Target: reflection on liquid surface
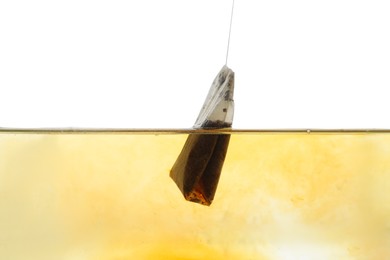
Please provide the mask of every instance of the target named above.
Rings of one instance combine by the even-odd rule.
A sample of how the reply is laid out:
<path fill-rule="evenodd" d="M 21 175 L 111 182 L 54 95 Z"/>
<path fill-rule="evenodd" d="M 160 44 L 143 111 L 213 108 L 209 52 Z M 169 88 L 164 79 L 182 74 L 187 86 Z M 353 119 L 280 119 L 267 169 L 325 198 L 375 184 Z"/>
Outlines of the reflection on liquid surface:
<path fill-rule="evenodd" d="M 212 205 L 208 207 L 185 201 L 175 184 L 169 177 L 169 172 L 187 138 L 187 134 L 136 133 L 108 134 L 14 133 L 0 132 L 0 259 L 7 259 L 362 259 L 385 259 L 390 257 L 390 133 L 333 133 L 329 134 L 311 133 L 233 133 L 217 191 Z"/>

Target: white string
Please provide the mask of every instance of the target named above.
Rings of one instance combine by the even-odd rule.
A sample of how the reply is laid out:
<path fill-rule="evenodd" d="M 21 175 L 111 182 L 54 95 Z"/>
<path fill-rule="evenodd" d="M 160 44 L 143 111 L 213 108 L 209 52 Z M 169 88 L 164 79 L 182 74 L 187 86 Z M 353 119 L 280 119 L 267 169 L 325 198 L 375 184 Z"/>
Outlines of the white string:
<path fill-rule="evenodd" d="M 229 52 L 230 45 L 230 41 L 232 26 L 234 6 L 234 0 L 232 0 L 232 6 L 231 13 L 230 22 L 229 31 L 228 40 L 227 47 L 226 58 L 225 65 L 227 65 Z"/>

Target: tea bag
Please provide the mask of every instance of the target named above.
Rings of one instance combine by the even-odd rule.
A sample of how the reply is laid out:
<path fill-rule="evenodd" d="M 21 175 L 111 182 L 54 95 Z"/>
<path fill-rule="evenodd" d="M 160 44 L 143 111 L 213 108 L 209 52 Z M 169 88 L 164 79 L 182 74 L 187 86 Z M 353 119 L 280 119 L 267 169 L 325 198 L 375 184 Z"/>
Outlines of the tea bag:
<path fill-rule="evenodd" d="M 210 206 L 214 198 L 228 146 L 230 138 L 230 134 L 211 134 L 213 133 L 199 134 L 195 133 L 189 135 L 180 154 L 177 159 L 169 175 L 175 182 L 183 194 L 186 200 Z M 212 84 L 206 99 L 197 119 L 193 127 L 196 129 L 211 129 L 230 128 L 232 124 L 234 109 L 233 95 L 234 87 L 234 72 L 225 65 L 217 75 Z"/>

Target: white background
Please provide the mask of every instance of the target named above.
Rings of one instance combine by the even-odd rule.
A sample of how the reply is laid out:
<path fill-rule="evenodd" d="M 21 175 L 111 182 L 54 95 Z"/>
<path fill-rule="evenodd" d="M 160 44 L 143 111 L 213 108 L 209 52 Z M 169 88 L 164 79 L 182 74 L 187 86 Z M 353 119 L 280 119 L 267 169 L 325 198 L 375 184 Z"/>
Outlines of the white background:
<path fill-rule="evenodd" d="M 0 127 L 56 127 L 187 128 L 193 125 L 213 79 L 225 62 L 231 0 L 189 0 L 89 1 L 85 0 L 37 1 L 0 1 Z M 236 72 L 234 128 L 390 128 L 390 106 L 388 90 L 390 86 L 390 1 L 331 0 L 323 1 L 282 0 L 278 1 L 236 0 L 229 60 L 228 65 Z"/>

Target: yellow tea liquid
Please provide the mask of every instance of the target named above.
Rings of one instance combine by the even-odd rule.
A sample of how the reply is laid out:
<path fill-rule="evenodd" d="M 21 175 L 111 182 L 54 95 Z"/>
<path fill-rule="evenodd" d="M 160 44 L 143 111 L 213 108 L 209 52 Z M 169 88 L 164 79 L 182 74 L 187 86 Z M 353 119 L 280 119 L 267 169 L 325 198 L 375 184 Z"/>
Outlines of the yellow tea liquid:
<path fill-rule="evenodd" d="M 15 131 L 3 129 L 0 133 L 0 259 L 240 259 L 390 259 L 390 132 L 333 132 L 277 131 L 273 132 L 255 131 L 229 131 L 231 138 L 221 176 L 214 200 L 210 207 L 186 201 L 168 174 L 191 131 L 182 130 L 116 131 Z"/>

